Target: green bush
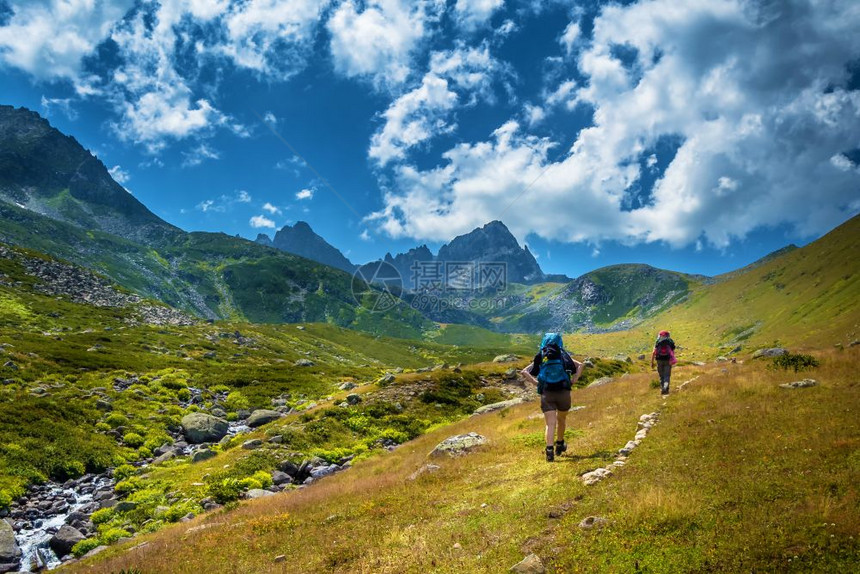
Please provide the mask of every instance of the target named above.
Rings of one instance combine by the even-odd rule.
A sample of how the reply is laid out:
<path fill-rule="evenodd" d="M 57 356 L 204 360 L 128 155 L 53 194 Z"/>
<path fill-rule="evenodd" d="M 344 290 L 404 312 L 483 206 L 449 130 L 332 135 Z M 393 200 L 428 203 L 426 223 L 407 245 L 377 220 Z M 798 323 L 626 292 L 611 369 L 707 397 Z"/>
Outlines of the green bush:
<path fill-rule="evenodd" d="M 207 487 L 207 493 L 218 503 L 223 504 L 238 499 L 242 491 L 242 487 L 236 478 L 226 478 L 222 480 L 210 483 Z"/>
<path fill-rule="evenodd" d="M 190 399 L 192 395 L 188 388 L 181 388 L 176 393 L 176 398 L 182 401 L 186 401 Z"/>
<path fill-rule="evenodd" d="M 239 480 L 239 483 L 241 490 L 262 489 L 263 487 L 262 483 L 254 478 L 250 477 Z"/>
<path fill-rule="evenodd" d="M 72 549 L 72 554 L 77 558 L 79 558 L 100 545 L 99 538 L 91 538 L 85 539 L 75 544 Z"/>
<path fill-rule="evenodd" d="M 10 506 L 13 500 L 12 496 L 8 492 L 4 490 L 0 490 L 0 508 L 5 508 Z"/>
<path fill-rule="evenodd" d="M 271 473 L 267 472 L 263 470 L 261 470 L 254 473 L 251 478 L 252 478 L 260 483 L 262 488 L 267 488 L 273 485 L 273 481 Z"/>
<path fill-rule="evenodd" d="M 236 411 L 250 408 L 250 404 L 247 398 L 239 391 L 234 391 L 228 394 L 224 402 L 225 406 L 228 411 Z"/>
<path fill-rule="evenodd" d="M 105 432 L 110 431 L 112 427 L 104 422 L 98 422 L 95 426 L 96 431 Z"/>
<path fill-rule="evenodd" d="M 114 488 L 115 492 L 119 494 L 129 494 L 141 488 L 143 484 L 140 478 L 141 477 L 133 476 L 117 483 Z"/>
<path fill-rule="evenodd" d="M 807 354 L 796 354 L 788 353 L 784 355 L 774 357 L 771 367 L 775 370 L 779 369 L 784 370 L 792 369 L 795 373 L 799 371 L 818 367 L 820 362 L 812 356 Z"/>
<path fill-rule="evenodd" d="M 113 508 L 103 508 L 98 510 L 97 510 L 91 515 L 90 519 L 93 524 L 97 525 L 102 524 L 108 522 L 112 518 L 114 513 Z"/>
<path fill-rule="evenodd" d="M 145 441 L 143 437 L 139 434 L 133 432 L 129 432 L 123 436 L 123 440 L 124 444 L 130 447 L 134 448 L 141 447 Z"/>
<path fill-rule="evenodd" d="M 104 422 L 112 428 L 127 425 L 129 421 L 127 417 L 119 413 L 111 413 L 105 418 Z"/>
<path fill-rule="evenodd" d="M 174 390 L 185 389 L 187 388 L 187 380 L 178 375 L 172 372 L 172 374 L 168 374 L 161 377 L 160 381 L 163 387 Z"/>
<path fill-rule="evenodd" d="M 99 538 L 102 544 L 107 545 L 112 544 L 122 538 L 126 538 L 132 536 L 129 532 L 121 528 L 115 527 L 110 527 L 101 532 Z"/>
<path fill-rule="evenodd" d="M 125 464 L 115 468 L 113 472 L 113 476 L 117 481 L 121 481 L 135 474 L 137 469 L 131 465 Z"/>

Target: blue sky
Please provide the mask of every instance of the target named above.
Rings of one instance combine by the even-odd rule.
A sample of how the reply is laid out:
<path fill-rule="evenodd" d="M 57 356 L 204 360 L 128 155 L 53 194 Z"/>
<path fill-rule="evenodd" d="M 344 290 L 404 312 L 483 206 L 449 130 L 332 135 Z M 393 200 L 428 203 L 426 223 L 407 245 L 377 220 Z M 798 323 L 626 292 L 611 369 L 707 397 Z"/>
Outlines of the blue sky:
<path fill-rule="evenodd" d="M 251 238 L 302 219 L 357 263 L 426 243 L 435 251 L 442 242 L 499 218 L 535 253 L 544 271 L 574 276 L 611 263 L 642 262 L 669 269 L 711 275 L 735 269 L 787 244 L 810 242 L 860 211 L 860 8 L 854 0 L 811 1 L 659 0 L 621 3 L 481 0 L 288 0 L 117 0 L 0 0 L 0 102 L 34 109 L 94 152 L 130 192 L 164 219 L 187 230 L 222 231 Z"/>

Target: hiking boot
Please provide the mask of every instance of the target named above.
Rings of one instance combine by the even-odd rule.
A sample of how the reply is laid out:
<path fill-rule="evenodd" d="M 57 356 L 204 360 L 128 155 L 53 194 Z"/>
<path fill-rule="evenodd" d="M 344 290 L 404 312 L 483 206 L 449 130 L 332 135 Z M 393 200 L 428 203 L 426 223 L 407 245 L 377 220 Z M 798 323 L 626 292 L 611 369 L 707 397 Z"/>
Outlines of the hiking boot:
<path fill-rule="evenodd" d="M 566 445 L 564 440 L 560 441 L 556 441 L 555 444 L 555 455 L 559 456 L 567 450 L 567 445 Z"/>
<path fill-rule="evenodd" d="M 555 458 L 555 456 L 554 451 L 552 446 L 547 446 L 546 449 L 546 458 L 547 462 L 553 462 Z"/>

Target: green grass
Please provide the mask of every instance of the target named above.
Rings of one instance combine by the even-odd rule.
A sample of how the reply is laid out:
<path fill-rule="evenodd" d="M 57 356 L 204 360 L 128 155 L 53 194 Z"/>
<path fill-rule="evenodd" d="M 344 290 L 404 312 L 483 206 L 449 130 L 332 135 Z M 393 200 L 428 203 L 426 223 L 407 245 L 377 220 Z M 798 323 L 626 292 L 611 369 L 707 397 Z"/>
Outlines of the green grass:
<path fill-rule="evenodd" d="M 852 382 L 858 351 L 820 353 L 819 387 L 790 391 L 777 387 L 788 375 L 771 371 L 761 362 L 740 365 L 676 368 L 674 392 L 665 403 L 649 386 L 650 374 L 632 375 L 609 385 L 575 392 L 574 401 L 586 408 L 569 416 L 569 453 L 551 466 L 542 460 L 541 423 L 535 403 L 456 423 L 421 436 L 392 453 L 358 462 L 351 471 L 327 478 L 311 488 L 255 502 L 193 522 L 190 526 L 208 525 L 206 529 L 183 535 L 190 525 L 179 525 L 132 543 L 149 542 L 132 554 L 110 549 L 86 563 L 66 567 L 67 571 L 114 572 L 123 567 L 176 572 L 223 571 L 223 563 L 243 572 L 503 572 L 529 553 L 536 553 L 552 572 L 621 572 L 760 571 L 853 572 L 860 563 L 858 492 L 860 435 L 854 422 L 860 399 Z M 612 477 L 588 488 L 577 479 L 580 474 L 611 462 L 615 451 L 632 438 L 640 415 L 660 409 L 662 417 L 642 444 Z M 472 430 L 488 437 L 491 443 L 464 457 L 427 460 L 427 454 L 443 437 Z M 577 524 L 590 515 L 608 519 L 606 528 L 583 531 Z M 441 469 L 408 478 L 429 461 Z M 678 384 L 698 376 L 680 392 Z"/>

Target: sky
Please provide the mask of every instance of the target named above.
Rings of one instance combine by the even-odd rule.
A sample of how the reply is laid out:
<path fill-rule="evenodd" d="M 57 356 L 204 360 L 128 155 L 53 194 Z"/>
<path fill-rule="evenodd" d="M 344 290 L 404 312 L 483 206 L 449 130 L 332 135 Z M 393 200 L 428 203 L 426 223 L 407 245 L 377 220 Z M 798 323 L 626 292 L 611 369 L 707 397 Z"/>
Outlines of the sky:
<path fill-rule="evenodd" d="M 250 238 L 302 220 L 358 264 L 425 243 L 435 252 L 443 242 L 499 219 L 533 252 L 544 271 L 575 276 L 612 263 L 646 263 L 666 269 L 712 275 L 736 269 L 790 243 L 805 245 L 860 212 L 860 2 L 853 0 L 643 0 L 634 2 L 503 0 L 0 0 L 0 102 L 36 110 L 99 157 L 119 183 L 160 217 L 188 231 L 218 231 Z"/>

